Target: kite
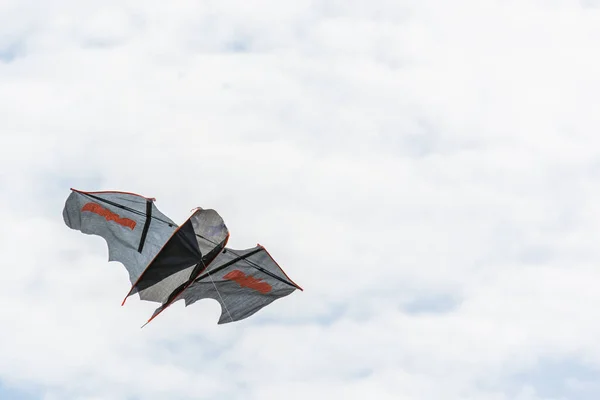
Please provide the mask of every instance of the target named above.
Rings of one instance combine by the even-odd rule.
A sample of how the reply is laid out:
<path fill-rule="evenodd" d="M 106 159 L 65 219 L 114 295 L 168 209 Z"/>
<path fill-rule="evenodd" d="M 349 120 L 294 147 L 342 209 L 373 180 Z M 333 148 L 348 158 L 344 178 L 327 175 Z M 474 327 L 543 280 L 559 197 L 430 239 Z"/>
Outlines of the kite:
<path fill-rule="evenodd" d="M 146 324 L 176 301 L 184 299 L 186 307 L 201 299 L 212 298 L 221 304 L 221 314 L 218 325 L 245 319 L 276 300 L 290 294 L 297 289 L 304 290 L 290 279 L 261 244 L 254 247 L 242 250 L 234 250 L 226 247 L 230 233 L 221 216 L 213 209 L 196 208 L 188 219 L 179 226 L 160 211 L 155 204 L 155 199 L 128 192 L 108 191 L 88 192 L 72 189 L 63 209 L 63 219 L 68 227 L 89 235 L 96 235 L 105 239 L 108 247 L 109 261 L 120 261 L 128 271 L 131 287 L 122 304 L 132 295 L 137 294 L 141 300 L 161 303 Z"/>

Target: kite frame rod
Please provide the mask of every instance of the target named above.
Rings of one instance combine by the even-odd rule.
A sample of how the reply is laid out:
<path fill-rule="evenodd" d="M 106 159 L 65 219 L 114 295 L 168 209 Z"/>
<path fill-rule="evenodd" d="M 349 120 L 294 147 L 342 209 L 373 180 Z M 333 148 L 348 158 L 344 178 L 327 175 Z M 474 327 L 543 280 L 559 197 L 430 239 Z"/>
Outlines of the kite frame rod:
<path fill-rule="evenodd" d="M 252 261 L 245 259 L 251 254 L 241 255 L 230 249 L 226 249 L 239 258 L 235 260 L 242 260 L 252 267 L 272 277 L 273 278 L 298 289 L 304 290 L 296 284 L 292 282 L 287 281 L 268 271 Z M 76 192 L 87 197 L 103 202 L 138 215 L 149 217 L 146 213 L 134 209 L 94 195 L 88 192 L 79 191 L 75 189 L 70 189 Z M 178 225 L 164 220 L 153 215 L 149 216 L 151 218 L 167 224 L 172 227 L 178 227 Z M 215 245 L 219 244 L 196 233 L 195 235 Z M 205 276 L 194 279 L 197 281 L 201 278 L 203 279 Z M 216 268 L 215 271 L 207 271 L 207 275 L 211 272 L 216 272 Z M 125 193 L 135 195 L 134 193 Z M 261 249 L 267 250 L 261 246 Z M 142 196 L 139 196 L 143 198 L 148 199 Z M 255 252 L 250 253 L 255 255 Z M 256 250 L 257 253 L 260 250 Z M 222 267 L 216 267 L 219 269 Z"/>

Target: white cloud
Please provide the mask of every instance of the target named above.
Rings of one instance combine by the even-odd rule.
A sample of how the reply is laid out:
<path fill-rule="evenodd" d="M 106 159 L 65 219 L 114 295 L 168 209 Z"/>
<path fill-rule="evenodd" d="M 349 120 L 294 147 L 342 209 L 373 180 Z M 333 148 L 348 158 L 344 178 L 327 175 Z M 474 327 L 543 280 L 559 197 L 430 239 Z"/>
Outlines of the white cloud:
<path fill-rule="evenodd" d="M 600 12 L 595 1 L 418 1 L 175 2 L 108 1 L 94 7 L 81 2 L 53 0 L 42 3 L 6 1 L 0 5 L 0 167 L 3 271 L 0 316 L 0 381 L 49 399 L 328 398 L 544 400 L 597 398 L 600 355 L 596 342 L 600 329 L 596 320 L 599 213 L 598 166 Z M 232 232 L 230 246 L 240 248 L 262 243 L 304 291 L 280 300 L 246 321 L 217 327 L 218 303 L 202 301 L 186 309 L 178 303 L 141 331 L 154 306 L 135 300 L 118 306 L 129 288 L 126 272 L 118 263 L 108 263 L 104 240 L 67 230 L 60 214 L 70 186 L 87 190 L 118 189 L 154 196 L 161 211 L 181 222 L 196 205 L 218 209 Z M 550 370 L 547 364 L 567 366 Z"/>

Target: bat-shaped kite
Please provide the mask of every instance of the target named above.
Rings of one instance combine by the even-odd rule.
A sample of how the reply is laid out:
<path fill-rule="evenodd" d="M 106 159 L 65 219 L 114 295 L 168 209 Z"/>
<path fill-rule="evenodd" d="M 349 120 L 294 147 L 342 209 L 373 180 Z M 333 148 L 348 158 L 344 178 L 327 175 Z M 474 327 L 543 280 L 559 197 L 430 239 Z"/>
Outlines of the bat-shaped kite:
<path fill-rule="evenodd" d="M 85 234 L 97 235 L 105 239 L 108 245 L 109 261 L 120 261 L 128 271 L 132 286 L 122 303 L 130 296 L 137 293 L 142 300 L 157 302 L 161 304 L 155 311 L 149 322 L 175 301 L 184 299 L 186 307 L 203 298 L 217 299 L 221 306 L 220 324 L 241 320 L 250 316 L 277 299 L 288 295 L 300 287 L 291 280 L 261 245 L 243 250 L 233 250 L 226 247 L 229 236 L 229 231 L 220 215 L 215 210 L 198 208 L 180 227 L 159 211 L 153 199 L 130 193 L 113 191 L 87 192 L 71 189 L 62 214 L 66 225 Z"/>

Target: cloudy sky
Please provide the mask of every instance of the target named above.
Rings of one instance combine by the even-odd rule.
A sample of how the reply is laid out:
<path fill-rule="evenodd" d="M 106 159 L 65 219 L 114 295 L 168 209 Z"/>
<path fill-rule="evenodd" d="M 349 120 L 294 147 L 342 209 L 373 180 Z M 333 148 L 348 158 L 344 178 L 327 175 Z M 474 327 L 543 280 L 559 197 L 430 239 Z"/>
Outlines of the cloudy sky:
<path fill-rule="evenodd" d="M 600 77 L 600 1 L 596 0 L 269 0 L 149 1 L 1 0 L 0 7 L 0 248 L 2 254 L 0 304 L 0 398 L 11 400 L 299 399 L 456 400 L 595 400 L 600 398 Z M 231 231 L 230 246 L 238 249 L 262 244 L 304 290 L 279 300 L 245 321 L 218 326 L 219 304 L 209 299 L 185 308 L 180 301 L 142 330 L 155 305 L 133 298 L 119 306 L 130 285 L 123 265 L 108 261 L 105 241 L 66 228 L 60 214 L 71 187 L 86 190 L 125 190 L 156 198 L 159 210 L 181 223 L 195 206 L 218 209 Z"/>

